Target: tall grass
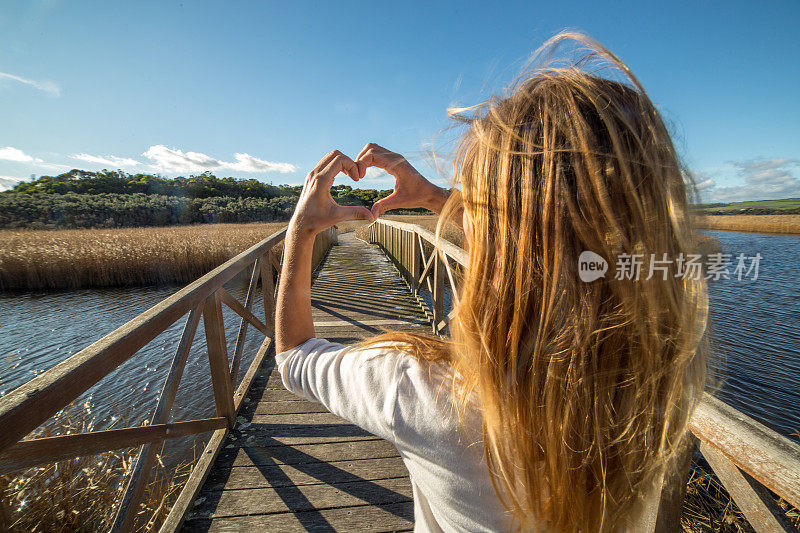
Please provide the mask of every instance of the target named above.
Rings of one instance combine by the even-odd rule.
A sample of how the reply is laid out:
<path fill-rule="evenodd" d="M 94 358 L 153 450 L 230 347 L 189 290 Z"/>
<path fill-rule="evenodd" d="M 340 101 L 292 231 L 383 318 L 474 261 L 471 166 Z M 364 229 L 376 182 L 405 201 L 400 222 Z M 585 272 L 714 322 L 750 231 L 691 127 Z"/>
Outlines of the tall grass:
<path fill-rule="evenodd" d="M 45 532 L 100 531 L 107 530 L 113 520 L 132 468 L 136 449 L 128 449 L 107 452 L 92 456 L 77 458 L 31 468 L 20 473 L 0 476 L 0 531 L 19 532 Z M 181 488 L 191 471 L 192 462 L 183 462 L 175 466 L 166 466 L 160 456 L 148 483 L 134 522 L 134 531 L 148 532 L 155 531 L 165 519 Z M 94 424 L 89 412 L 72 404 L 61 411 L 43 426 L 35 438 L 92 431 Z"/>
<path fill-rule="evenodd" d="M 283 227 L 286 223 L 253 223 L 249 224 L 218 224 L 187 226 L 108 229 L 44 230 L 0 230 L 0 291 L 148 285 L 190 282 Z"/>
<path fill-rule="evenodd" d="M 800 235 L 800 215 L 719 215 L 698 217 L 696 224 L 703 229 L 764 233 L 787 234 Z"/>

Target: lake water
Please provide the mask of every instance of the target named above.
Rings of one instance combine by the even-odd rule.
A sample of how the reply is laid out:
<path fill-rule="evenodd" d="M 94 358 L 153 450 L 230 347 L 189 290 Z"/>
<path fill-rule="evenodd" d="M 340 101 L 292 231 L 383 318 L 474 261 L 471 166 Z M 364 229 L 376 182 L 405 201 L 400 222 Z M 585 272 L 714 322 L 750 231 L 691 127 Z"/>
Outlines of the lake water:
<path fill-rule="evenodd" d="M 735 407 L 795 440 L 800 427 L 800 280 L 796 266 L 800 264 L 800 236 L 768 235 L 718 231 L 708 233 L 720 239 L 725 253 L 762 256 L 757 279 L 731 279 L 712 282 L 709 287 L 717 350 L 724 354 L 723 367 L 718 360 L 713 366 L 722 370 L 724 382 L 716 394 Z M 0 396 L 105 335 L 174 292 L 177 288 L 96 289 L 0 295 Z M 81 397 L 75 404 L 95 420 L 97 429 L 123 423 L 138 425 L 149 418 L 175 350 L 185 320 L 181 320 Z M 214 415 L 214 405 L 201 320 L 173 411 L 174 421 Z M 259 346 L 262 336 L 250 326 L 240 374 L 244 372 Z M 239 321 L 238 316 L 223 306 L 229 350 L 232 354 Z M 229 291 L 242 301 L 245 288 L 239 280 L 228 286 Z M 258 296 L 252 308 L 260 315 L 261 301 Z"/>
<path fill-rule="evenodd" d="M 90 289 L 61 292 L 42 292 L 0 296 L 0 396 L 94 342 L 176 291 L 177 287 L 150 287 L 146 288 Z M 135 355 L 76 400 L 74 408 L 88 419 L 93 420 L 95 429 L 141 424 L 150 419 L 187 318 L 183 318 L 157 337 Z M 172 421 L 216 416 L 206 348 L 204 328 L 201 319 L 186 365 L 172 412 Z M 248 329 L 239 375 L 240 381 L 254 357 L 264 336 L 250 325 Z M 223 312 L 229 356 L 232 358 L 240 317 L 223 305 Z M 181 459 L 186 459 L 191 437 L 169 442 L 168 451 L 177 451 Z M 225 286 L 239 301 L 244 301 L 246 282 L 235 280 Z M 258 291 L 252 307 L 256 316 L 264 317 L 262 300 Z"/>

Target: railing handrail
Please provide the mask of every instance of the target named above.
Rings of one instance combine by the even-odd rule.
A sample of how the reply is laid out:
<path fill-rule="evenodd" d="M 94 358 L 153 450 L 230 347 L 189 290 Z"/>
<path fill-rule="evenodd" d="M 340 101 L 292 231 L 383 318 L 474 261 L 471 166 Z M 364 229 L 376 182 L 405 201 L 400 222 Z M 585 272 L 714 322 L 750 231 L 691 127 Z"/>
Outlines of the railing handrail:
<path fill-rule="evenodd" d="M 450 257 L 462 266 L 466 267 L 468 263 L 468 253 L 462 248 L 443 238 L 437 240 L 435 233 L 418 225 L 414 224 L 388 220 L 378 220 L 374 224 L 382 224 L 404 230 L 413 232 L 423 238 L 429 243 L 433 245 L 438 245 L 438 250 Z"/>
<path fill-rule="evenodd" d="M 780 520 L 768 495 L 743 476 L 743 472 L 796 508 L 800 508 L 800 445 L 774 431 L 709 394 L 705 392 L 690 422 L 690 430 L 700 442 L 700 450 L 751 523 L 768 524 L 767 530 L 777 529 Z M 440 333 L 443 329 L 439 320 L 446 324 L 448 320 L 441 312 L 443 293 L 440 286 L 446 281 L 442 272 L 447 273 L 454 298 L 457 298 L 457 288 L 447 258 L 451 259 L 463 267 L 467 267 L 468 253 L 453 243 L 436 237 L 434 233 L 418 225 L 381 219 L 368 227 L 369 241 L 379 243 L 395 262 L 415 293 L 435 268 L 440 271 L 429 286 L 433 300 L 434 332 Z M 435 247 L 429 261 L 425 261 L 420 239 Z M 421 269 L 421 263 L 429 263 L 425 269 Z M 686 480 L 684 476 L 680 482 L 685 485 Z"/>
<path fill-rule="evenodd" d="M 710 394 L 705 393 L 690 422 L 690 429 L 699 440 L 712 446 L 740 469 L 795 507 L 800 509 L 800 445 L 764 425 Z"/>
<path fill-rule="evenodd" d="M 286 230 L 282 229 L 237 255 L 195 281 L 191 283 L 92 344 L 6 394 L 0 400 L 0 452 L 23 438 L 127 360 L 142 347 L 203 301 L 225 283 L 240 273 L 284 238 Z"/>

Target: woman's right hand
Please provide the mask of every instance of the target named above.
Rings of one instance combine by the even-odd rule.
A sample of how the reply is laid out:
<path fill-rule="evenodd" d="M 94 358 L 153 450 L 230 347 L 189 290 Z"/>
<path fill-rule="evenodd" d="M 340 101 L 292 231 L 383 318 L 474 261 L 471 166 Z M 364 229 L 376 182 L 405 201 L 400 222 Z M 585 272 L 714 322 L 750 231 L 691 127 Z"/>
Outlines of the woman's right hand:
<path fill-rule="evenodd" d="M 394 190 L 391 195 L 376 202 L 372 207 L 372 215 L 376 218 L 386 211 L 393 209 L 424 207 L 439 214 L 447 197 L 447 192 L 433 184 L 421 175 L 402 155 L 392 152 L 374 143 L 369 143 L 361 151 L 355 161 L 359 171 L 360 179 L 364 177 L 367 168 L 374 166 L 382 169 L 396 178 Z"/>

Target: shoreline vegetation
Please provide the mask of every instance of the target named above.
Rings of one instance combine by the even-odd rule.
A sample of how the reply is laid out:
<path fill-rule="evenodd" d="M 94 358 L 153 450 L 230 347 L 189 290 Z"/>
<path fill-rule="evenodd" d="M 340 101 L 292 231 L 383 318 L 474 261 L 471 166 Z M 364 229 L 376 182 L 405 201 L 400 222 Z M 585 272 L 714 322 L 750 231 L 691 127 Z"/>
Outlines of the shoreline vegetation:
<path fill-rule="evenodd" d="M 286 226 L 284 222 L 279 223 L 217 224 L 186 226 L 106 229 L 40 230 L 0 230 L 0 292 L 107 287 L 185 284 L 195 280 L 232 257 Z"/>
<path fill-rule="evenodd" d="M 732 231 L 773 234 L 800 235 L 800 214 L 740 215 L 742 214 L 700 216 L 696 222 L 698 229 Z"/>
<path fill-rule="evenodd" d="M 40 290 L 59 290 L 96 287 L 115 287 L 186 284 L 201 276 L 247 248 L 286 226 L 286 222 L 257 223 L 244 224 L 226 223 L 152 227 L 44 230 L 24 229 L 0 229 L 0 293 Z M 719 215 L 698 218 L 698 228 L 705 229 L 800 235 L 800 215 Z M 435 232 L 437 215 L 390 215 L 388 219 L 417 224 Z M 463 235 L 457 226 L 450 225 L 445 228 L 444 238 L 463 247 Z M 359 230 L 366 225 L 360 222 L 348 222 L 340 225 L 339 231 Z M 714 239 L 710 238 L 703 246 L 705 252 L 716 252 Z"/>
<path fill-rule="evenodd" d="M 75 169 L 57 176 L 43 176 L 34 181 L 18 183 L 11 191 L 0 192 L 0 234 L 0 293 L 33 290 L 184 284 L 192 281 L 285 225 L 294 209 L 302 187 L 268 184 L 252 179 L 220 178 L 210 173 L 172 179 L 150 174 L 129 174 L 118 171 L 89 172 Z M 800 235 L 800 198 L 768 201 L 696 205 L 694 209 L 698 228 L 705 229 L 790 234 Z M 335 185 L 330 192 L 338 204 L 369 206 L 390 194 L 391 190 L 355 189 L 348 185 Z M 431 230 L 435 229 L 436 216 L 424 209 L 394 211 L 388 218 L 421 224 Z M 461 231 L 454 226 L 446 228 L 444 237 L 459 245 L 463 245 Z"/>

